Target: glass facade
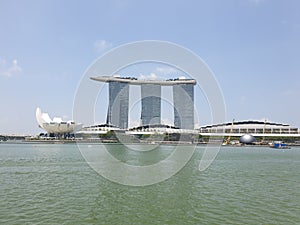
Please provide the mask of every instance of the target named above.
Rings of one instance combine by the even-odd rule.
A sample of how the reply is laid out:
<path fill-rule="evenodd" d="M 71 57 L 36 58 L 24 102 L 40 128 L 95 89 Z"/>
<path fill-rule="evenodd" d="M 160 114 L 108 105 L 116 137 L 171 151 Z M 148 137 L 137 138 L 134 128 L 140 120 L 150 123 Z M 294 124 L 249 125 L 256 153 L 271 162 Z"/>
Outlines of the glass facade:
<path fill-rule="evenodd" d="M 183 129 L 194 129 L 194 85 L 192 84 L 182 84 L 178 85 L 174 85 L 173 88 L 173 94 L 174 114 L 174 126 Z"/>
<path fill-rule="evenodd" d="M 161 106 L 162 102 L 161 95 L 162 86 L 172 86 L 173 90 L 174 125 L 176 127 L 183 129 L 194 129 L 194 90 L 195 80 L 185 80 L 175 79 L 163 81 L 154 81 L 150 80 L 140 81 L 136 79 L 108 77 L 103 76 L 98 79 L 98 81 L 109 83 L 109 102 L 106 123 L 110 125 L 113 125 L 122 129 L 128 129 L 129 111 L 129 85 L 139 85 L 141 88 L 141 126 L 161 124 Z"/>
<path fill-rule="evenodd" d="M 141 105 L 142 103 L 141 110 L 141 117 L 142 125 L 147 125 L 152 124 L 150 125 L 156 124 L 160 124 L 161 122 L 161 85 L 146 84 L 142 84 L 141 87 Z"/>
<path fill-rule="evenodd" d="M 128 127 L 128 119 L 129 97 L 129 85 L 128 83 L 118 82 L 109 82 L 109 103 L 107 117 L 107 124 L 115 125 L 116 126 L 122 129 L 127 129 Z"/>

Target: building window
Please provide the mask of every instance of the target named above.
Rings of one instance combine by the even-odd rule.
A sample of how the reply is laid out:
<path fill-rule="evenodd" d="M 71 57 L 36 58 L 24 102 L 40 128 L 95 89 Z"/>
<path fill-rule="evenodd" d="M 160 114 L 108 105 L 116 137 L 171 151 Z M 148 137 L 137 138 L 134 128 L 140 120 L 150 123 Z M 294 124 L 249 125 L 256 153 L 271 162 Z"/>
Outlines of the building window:
<path fill-rule="evenodd" d="M 280 133 L 280 129 L 276 128 L 278 129 L 273 129 L 273 132 L 271 133 Z"/>
<path fill-rule="evenodd" d="M 256 129 L 256 133 L 263 133 L 263 129 Z"/>
<path fill-rule="evenodd" d="M 248 133 L 255 133 L 255 129 L 248 129 Z"/>

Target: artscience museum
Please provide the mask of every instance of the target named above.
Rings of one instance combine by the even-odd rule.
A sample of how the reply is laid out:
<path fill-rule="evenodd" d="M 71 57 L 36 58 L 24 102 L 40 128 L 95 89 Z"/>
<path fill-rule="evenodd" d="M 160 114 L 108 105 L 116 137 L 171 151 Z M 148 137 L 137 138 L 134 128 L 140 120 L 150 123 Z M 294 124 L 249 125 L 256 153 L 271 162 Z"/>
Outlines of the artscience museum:
<path fill-rule="evenodd" d="M 72 133 L 76 131 L 77 130 L 81 129 L 82 125 L 81 124 L 77 124 L 73 121 L 63 121 L 62 118 L 58 117 L 53 117 L 55 118 L 51 119 L 48 113 L 43 113 L 41 109 L 37 107 L 36 112 L 36 119 L 39 125 L 39 127 L 43 129 L 49 133 L 56 134 L 63 134 Z"/>

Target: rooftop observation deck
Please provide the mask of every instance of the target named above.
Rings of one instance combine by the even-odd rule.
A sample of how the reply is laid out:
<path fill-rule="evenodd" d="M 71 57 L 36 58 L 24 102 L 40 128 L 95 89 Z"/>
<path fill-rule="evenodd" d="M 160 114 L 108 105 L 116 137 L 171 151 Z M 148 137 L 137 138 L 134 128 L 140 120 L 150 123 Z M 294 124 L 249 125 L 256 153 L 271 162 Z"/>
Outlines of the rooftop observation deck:
<path fill-rule="evenodd" d="M 125 77 L 105 76 L 98 76 L 96 77 L 90 77 L 90 79 L 101 82 L 107 82 L 105 83 L 114 82 L 118 82 L 127 83 L 133 85 L 151 84 L 156 85 L 167 86 L 171 86 L 183 84 L 189 84 L 196 85 L 196 80 L 194 79 L 184 79 L 180 78 L 164 80 L 138 80 L 137 78 L 131 77 Z"/>

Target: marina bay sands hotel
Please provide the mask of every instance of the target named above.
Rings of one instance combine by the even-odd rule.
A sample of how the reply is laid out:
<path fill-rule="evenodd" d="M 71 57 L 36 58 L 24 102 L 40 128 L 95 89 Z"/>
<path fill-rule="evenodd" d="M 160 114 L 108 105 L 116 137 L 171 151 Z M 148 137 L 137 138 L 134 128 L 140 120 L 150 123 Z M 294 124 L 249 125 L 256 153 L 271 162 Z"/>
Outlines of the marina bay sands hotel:
<path fill-rule="evenodd" d="M 109 76 L 101 76 L 97 77 L 91 77 L 92 80 L 108 83 L 109 85 L 109 101 L 106 124 L 114 125 L 122 129 L 128 129 L 129 101 L 129 89 L 130 85 L 137 85 L 141 87 L 141 120 L 142 126 L 149 125 L 154 125 L 161 124 L 161 92 L 162 86 L 172 86 L 173 90 L 174 126 L 183 129 L 194 129 L 194 87 L 196 84 L 196 80 L 183 78 L 163 80 L 139 80 L 136 78 L 131 77 Z"/>

